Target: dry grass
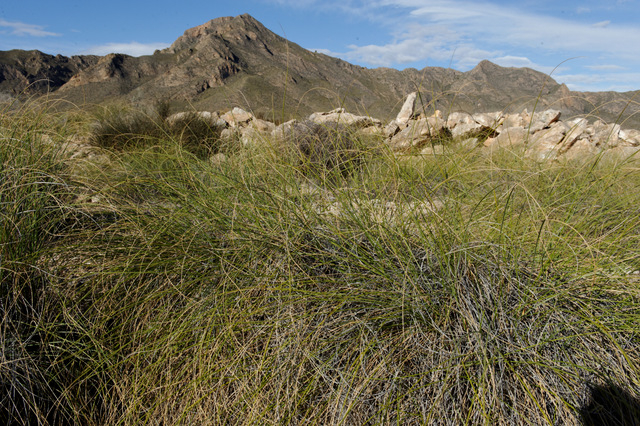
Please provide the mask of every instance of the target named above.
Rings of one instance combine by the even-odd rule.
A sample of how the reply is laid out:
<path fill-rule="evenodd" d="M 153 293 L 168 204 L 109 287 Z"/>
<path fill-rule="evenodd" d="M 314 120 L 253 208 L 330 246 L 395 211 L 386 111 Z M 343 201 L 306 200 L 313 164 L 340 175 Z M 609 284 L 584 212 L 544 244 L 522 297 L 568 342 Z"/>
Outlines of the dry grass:
<path fill-rule="evenodd" d="M 47 215 L 34 217 L 30 233 L 37 244 L 15 249 L 10 265 L 3 259 L 3 337 L 2 350 L 3 421 L 21 424 L 597 424 L 629 420 L 638 411 L 640 295 L 638 273 L 640 269 L 639 168 L 632 162 L 534 163 L 507 151 L 488 156 L 452 148 L 439 157 L 397 158 L 328 129 L 312 129 L 297 141 L 304 160 L 268 146 L 234 149 L 225 163 L 214 164 L 184 152 L 184 146 L 170 138 L 150 149 L 113 150 L 111 162 L 84 168 L 83 176 L 68 176 L 55 157 L 24 156 L 23 166 L 46 173 L 56 185 L 17 185 L 30 190 L 17 194 L 14 184 L 1 186 L 3 232 L 11 232 L 29 207 L 8 211 L 9 201 L 44 196 Z M 2 134 L 38 147 L 43 124 L 16 117 L 3 123 Z M 367 206 L 392 203 L 397 220 L 379 220 Z M 98 204 L 74 204 L 73 192 L 80 187 L 99 196 Z M 14 167 L 16 150 L 2 150 L 3 168 Z M 329 203 L 339 214 L 326 214 L 317 206 Z M 411 209 L 418 201 L 438 208 Z"/>

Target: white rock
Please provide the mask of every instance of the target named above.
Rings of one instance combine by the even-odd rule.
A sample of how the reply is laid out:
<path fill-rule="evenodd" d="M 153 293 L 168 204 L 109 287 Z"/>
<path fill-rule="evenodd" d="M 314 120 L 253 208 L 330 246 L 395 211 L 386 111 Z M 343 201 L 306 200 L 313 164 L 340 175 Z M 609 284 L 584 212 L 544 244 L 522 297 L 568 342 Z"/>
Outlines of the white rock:
<path fill-rule="evenodd" d="M 406 125 L 410 119 L 414 116 L 415 110 L 415 104 L 417 97 L 417 92 L 411 92 L 407 97 L 402 107 L 395 120 L 398 125 L 401 126 Z"/>
<path fill-rule="evenodd" d="M 593 155 L 601 151 L 600 149 L 596 148 L 592 141 L 586 136 L 582 136 L 575 141 L 563 155 L 562 157 L 567 160 L 582 160 L 588 158 Z"/>
<path fill-rule="evenodd" d="M 293 119 L 288 121 L 277 126 L 271 133 L 271 138 L 278 140 L 282 140 L 286 138 L 299 120 Z"/>
<path fill-rule="evenodd" d="M 628 129 L 624 130 L 620 130 L 619 137 L 625 141 L 628 146 L 636 147 L 640 146 L 640 131 L 633 129 Z"/>
<path fill-rule="evenodd" d="M 258 144 L 267 140 L 270 133 L 261 131 L 256 128 L 251 126 L 244 127 L 240 130 L 241 134 L 240 139 L 244 147 L 245 146 L 249 146 Z"/>
<path fill-rule="evenodd" d="M 249 127 L 253 128 L 261 132 L 271 133 L 272 132 L 276 129 L 276 125 L 274 123 L 260 119 L 256 118 L 255 118 L 249 123 Z"/>
<path fill-rule="evenodd" d="M 441 117 L 441 114 L 436 113 L 432 116 L 416 120 L 411 120 L 406 128 L 401 131 L 391 138 L 390 145 L 393 150 L 404 150 L 416 145 L 422 144 L 431 140 L 442 132 L 445 127 L 446 123 Z"/>
<path fill-rule="evenodd" d="M 493 149 L 499 148 L 520 146 L 524 145 L 528 134 L 527 130 L 524 127 L 519 126 L 515 127 L 510 127 L 502 130 L 502 131 L 497 137 L 489 138 L 484 142 L 484 146 Z"/>
<path fill-rule="evenodd" d="M 237 127 L 245 125 L 251 121 L 254 117 L 252 114 L 238 107 L 234 107 L 232 110 L 222 115 L 221 118 L 231 127 Z"/>
<path fill-rule="evenodd" d="M 565 139 L 565 136 L 570 129 L 570 127 L 564 123 L 560 122 L 555 122 L 547 129 L 541 130 L 530 136 L 527 145 L 527 150 L 525 155 L 530 158 L 541 161 L 552 159 L 556 157 L 562 149 L 562 143 Z"/>
<path fill-rule="evenodd" d="M 359 128 L 374 126 L 382 126 L 382 121 L 366 116 L 359 116 L 346 112 L 344 108 L 338 108 L 328 112 L 317 112 L 310 115 L 309 120 L 318 124 L 333 123 L 339 123 Z"/>
<path fill-rule="evenodd" d="M 531 124 L 529 130 L 531 134 L 535 133 L 543 129 L 549 128 L 552 124 L 556 122 L 560 119 L 561 113 L 560 111 L 551 109 L 538 113 L 534 113 Z"/>
<path fill-rule="evenodd" d="M 173 124 L 180 120 L 188 119 L 194 116 L 204 121 L 209 123 L 213 126 L 223 128 L 227 126 L 227 122 L 221 118 L 217 112 L 201 111 L 196 112 L 181 112 L 173 114 L 165 119 L 168 124 Z"/>
<path fill-rule="evenodd" d="M 594 123 L 592 140 L 596 146 L 600 146 L 608 148 L 614 148 L 618 146 L 620 142 L 620 125 L 616 123 L 610 124 L 605 124 L 600 121 Z"/>
<path fill-rule="evenodd" d="M 504 118 L 501 112 L 496 112 L 492 113 L 479 113 L 473 115 L 473 119 L 479 124 L 484 127 L 495 129 L 501 124 Z"/>

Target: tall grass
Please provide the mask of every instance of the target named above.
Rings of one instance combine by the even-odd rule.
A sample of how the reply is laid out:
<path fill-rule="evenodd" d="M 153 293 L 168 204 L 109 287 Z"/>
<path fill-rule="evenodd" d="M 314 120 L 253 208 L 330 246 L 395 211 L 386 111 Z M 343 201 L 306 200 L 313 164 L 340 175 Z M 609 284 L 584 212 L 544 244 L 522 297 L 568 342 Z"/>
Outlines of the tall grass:
<path fill-rule="evenodd" d="M 48 118 L 37 112 L 26 110 L 12 113 L 5 109 L 0 116 L 0 315 L 0 420 L 6 424 L 21 423 L 25 424 L 56 423 L 70 417 L 70 408 L 62 396 L 63 371 L 56 367 L 63 357 L 63 351 L 58 351 L 58 321 L 55 301 L 49 298 L 50 276 L 38 264 L 43 251 L 55 244 L 63 227 L 70 216 L 65 199 L 70 190 L 63 176 L 64 167 L 59 146 L 54 145 L 55 132 L 43 123 Z"/>
<path fill-rule="evenodd" d="M 163 143 L 168 140 L 181 145 L 184 150 L 203 158 L 216 153 L 222 148 L 221 137 L 221 128 L 211 121 L 200 116 L 193 112 L 184 114 L 172 120 L 168 115 L 170 111 L 167 103 L 160 103 L 155 106 L 155 111 L 144 111 L 121 105 L 113 105 L 105 107 L 94 114 L 95 118 L 92 124 L 91 141 L 96 146 L 116 151 L 132 149 L 139 149 Z"/>
<path fill-rule="evenodd" d="M 48 248 L 18 255 L 46 269 L 58 303 L 45 328 L 59 340 L 49 348 L 59 359 L 50 394 L 65 402 L 59 418 L 38 417 L 40 423 L 131 424 L 575 424 L 638 419 L 639 280 L 640 260 L 639 169 L 634 162 L 534 163 L 509 150 L 489 156 L 451 146 L 442 155 L 395 157 L 375 142 L 329 139 L 329 144 L 314 143 L 301 157 L 283 149 L 281 141 L 232 150 L 225 162 L 213 164 L 170 140 L 148 147 L 113 152 L 109 164 L 96 164 L 73 179 L 74 184 L 99 195 L 100 202 L 74 206 L 74 220 L 57 239 L 41 240 Z M 59 208 L 73 205 L 63 198 L 53 197 Z M 69 378 L 61 379 L 63 365 L 70 371 Z M 31 365 L 33 371 L 51 371 Z"/>

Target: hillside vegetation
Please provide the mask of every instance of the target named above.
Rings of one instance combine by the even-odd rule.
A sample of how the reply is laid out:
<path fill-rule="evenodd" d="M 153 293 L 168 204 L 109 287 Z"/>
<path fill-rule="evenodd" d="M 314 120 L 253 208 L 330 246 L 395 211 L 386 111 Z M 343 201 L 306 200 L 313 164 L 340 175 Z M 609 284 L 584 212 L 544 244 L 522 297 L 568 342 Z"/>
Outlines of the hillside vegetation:
<path fill-rule="evenodd" d="M 56 114 L 32 109 L 0 114 L 0 421 L 4 424 L 305 424 L 328 425 L 401 424 L 634 424 L 640 416 L 640 172 L 637 159 L 592 157 L 571 161 L 537 162 L 523 159 L 522 152 L 505 149 L 489 153 L 448 141 L 439 155 L 393 155 L 379 139 L 351 134 L 348 128 L 299 127 L 289 138 L 265 140 L 258 144 L 220 143 L 212 129 L 186 125 L 168 128 L 149 118 L 158 128 L 133 132 L 127 126 L 147 119 L 134 110 L 115 111 L 126 125 L 109 134 L 97 119 L 85 113 Z"/>

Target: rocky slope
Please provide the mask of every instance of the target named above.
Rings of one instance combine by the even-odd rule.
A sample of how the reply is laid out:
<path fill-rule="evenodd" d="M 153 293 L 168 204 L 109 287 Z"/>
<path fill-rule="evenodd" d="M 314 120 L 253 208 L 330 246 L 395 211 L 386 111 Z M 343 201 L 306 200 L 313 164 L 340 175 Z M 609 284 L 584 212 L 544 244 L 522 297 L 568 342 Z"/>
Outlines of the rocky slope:
<path fill-rule="evenodd" d="M 214 19 L 200 26 L 189 29 L 168 48 L 143 57 L 112 54 L 102 57 L 53 57 L 36 52 L 19 53 L 36 59 L 16 61 L 7 57 L 7 52 L 0 54 L 0 92 L 13 97 L 34 80 L 49 79 L 48 85 L 35 84 L 30 90 L 34 92 L 54 91 L 56 97 L 67 99 L 76 104 L 93 104 L 116 100 L 149 105 L 162 100 L 169 100 L 177 109 L 226 110 L 239 105 L 259 115 L 278 120 L 309 115 L 312 111 L 326 111 L 338 107 L 387 120 L 396 115 L 406 94 L 419 90 L 419 107 L 427 111 L 438 109 L 445 111 L 483 112 L 501 110 L 520 113 L 526 106 L 531 110 L 538 99 L 538 109 L 553 107 L 568 116 L 592 114 L 607 121 L 626 121 L 627 126 L 640 127 L 639 106 L 629 101 L 638 92 L 620 93 L 588 93 L 572 92 L 546 75 L 527 68 L 504 68 L 484 60 L 469 72 L 433 67 L 420 70 L 368 69 L 350 64 L 342 60 L 307 50 L 273 33 L 249 15 Z"/>
<path fill-rule="evenodd" d="M 0 51 L 0 98 L 7 98 L 22 95 L 40 95 L 57 90 L 75 75 L 97 63 L 99 56 L 78 56 L 66 57 L 61 55 L 53 56 L 37 51 L 30 51 L 12 50 L 10 51 Z"/>

